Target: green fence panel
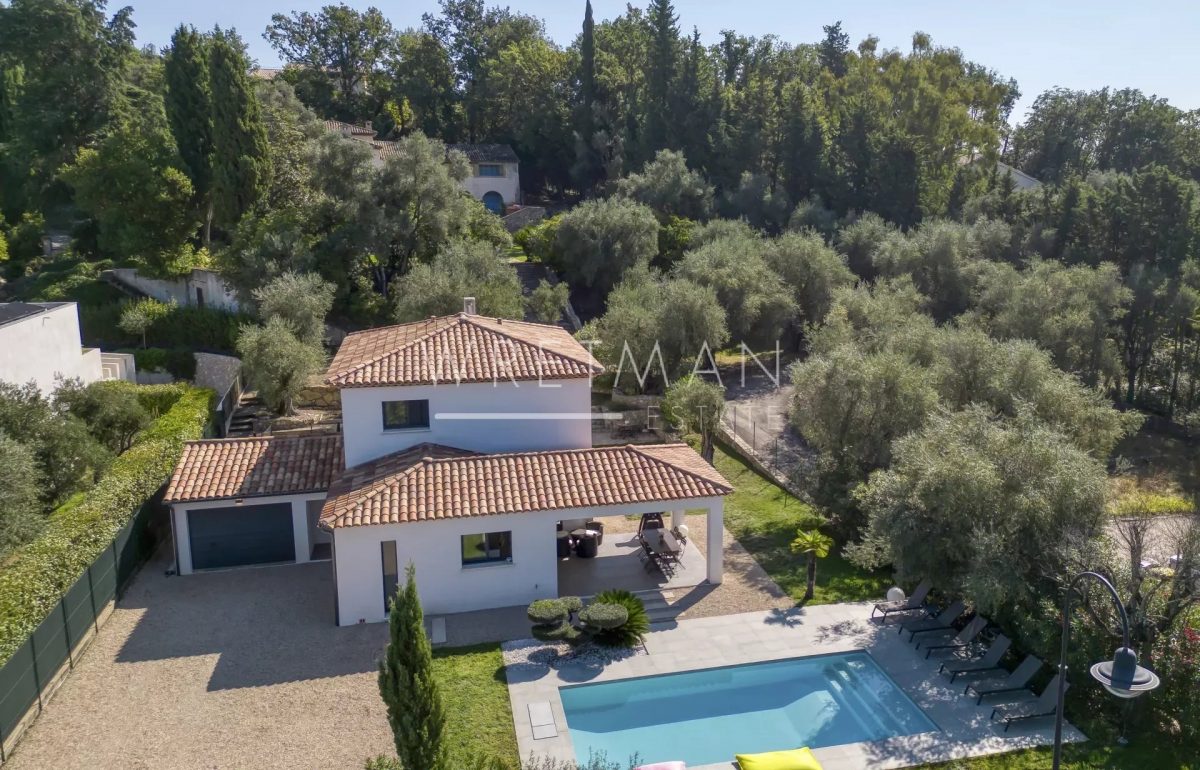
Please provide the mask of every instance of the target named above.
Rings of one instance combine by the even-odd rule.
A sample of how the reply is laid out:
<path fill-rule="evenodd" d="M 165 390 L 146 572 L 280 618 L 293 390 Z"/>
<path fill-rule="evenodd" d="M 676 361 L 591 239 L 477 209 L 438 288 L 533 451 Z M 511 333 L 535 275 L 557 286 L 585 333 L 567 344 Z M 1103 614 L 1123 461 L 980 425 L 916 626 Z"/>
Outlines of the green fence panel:
<path fill-rule="evenodd" d="M 117 590 L 119 595 L 128 581 L 136 571 L 141 562 L 139 545 L 140 535 L 138 522 L 143 516 L 146 509 L 144 505 L 116 535 L 114 549 L 116 555 L 117 577 Z"/>
<path fill-rule="evenodd" d="M 67 636 L 70 646 L 73 650 L 87 634 L 95 628 L 95 611 L 93 603 L 89 576 L 86 571 L 67 592 L 62 601 L 64 611 Z"/>
<path fill-rule="evenodd" d="M 112 547 L 104 550 L 99 557 L 89 568 L 96 610 L 100 611 L 108 602 L 115 599 L 117 590 L 117 564 L 115 555 Z"/>
<path fill-rule="evenodd" d="M 48 616 L 33 632 L 32 639 L 40 687 L 45 685 L 48 680 L 69 657 L 68 641 L 62 613 L 62 604 L 60 601 Z"/>
<path fill-rule="evenodd" d="M 31 638 L 23 644 L 0 670 L 0 745 L 11 735 L 20 721 L 38 698 L 39 687 L 35 672 L 33 645 Z"/>

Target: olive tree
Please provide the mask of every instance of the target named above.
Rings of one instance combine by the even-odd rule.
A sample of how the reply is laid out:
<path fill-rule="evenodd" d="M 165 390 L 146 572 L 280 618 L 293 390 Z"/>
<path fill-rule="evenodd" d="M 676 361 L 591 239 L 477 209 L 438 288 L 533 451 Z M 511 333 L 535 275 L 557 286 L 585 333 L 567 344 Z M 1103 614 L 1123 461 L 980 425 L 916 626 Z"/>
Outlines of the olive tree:
<path fill-rule="evenodd" d="M 711 464 L 714 456 L 714 436 L 719 427 L 724 411 L 725 403 L 723 387 L 694 375 L 689 375 L 678 380 L 670 386 L 661 404 L 666 419 L 685 432 L 694 433 L 701 437 L 701 456 Z"/>
<path fill-rule="evenodd" d="M 265 319 L 279 317 L 288 321 L 298 339 L 310 345 L 321 345 L 325 335 L 325 320 L 332 306 L 336 290 L 333 284 L 324 280 L 317 273 L 304 273 L 286 272 L 253 292 L 260 315 Z"/>
<path fill-rule="evenodd" d="M 972 406 L 960 412 L 934 414 L 923 428 L 895 441 L 891 467 L 875 472 L 855 496 L 867 515 L 867 526 L 860 542 L 848 549 L 850 558 L 866 568 L 893 564 L 902 578 L 936 577 L 940 589 L 965 596 L 984 612 L 997 612 L 1020 605 L 1028 607 L 1057 590 L 1053 578 L 1067 571 L 1069 556 L 1059 544 L 1094 539 L 1105 523 L 1104 503 L 1107 479 L 1103 463 L 1075 446 L 1072 440 L 1023 409 L 1015 418 L 997 420 L 986 407 Z"/>
<path fill-rule="evenodd" d="M 658 252 L 658 223 L 651 208 L 626 199 L 615 199 L 586 201 L 562 216 L 557 225 L 554 249 L 569 283 L 590 288 L 605 295 L 622 277 L 628 269 L 640 264 L 647 264 Z"/>
<path fill-rule="evenodd" d="M 238 350 L 250 383 L 270 407 L 282 415 L 293 412 L 293 400 L 305 386 L 308 380 L 324 366 L 325 357 L 321 347 L 306 342 L 298 337 L 293 326 L 282 317 L 271 317 L 263 326 L 247 325 L 242 327 L 237 343 Z"/>
<path fill-rule="evenodd" d="M 464 297 L 475 297 L 478 312 L 482 315 L 498 318 L 521 319 L 524 315 L 524 306 L 517 274 L 494 246 L 479 241 L 452 241 L 440 249 L 429 264 L 419 264 L 395 282 L 392 294 L 396 301 L 396 319 L 403 323 L 462 311 Z"/>

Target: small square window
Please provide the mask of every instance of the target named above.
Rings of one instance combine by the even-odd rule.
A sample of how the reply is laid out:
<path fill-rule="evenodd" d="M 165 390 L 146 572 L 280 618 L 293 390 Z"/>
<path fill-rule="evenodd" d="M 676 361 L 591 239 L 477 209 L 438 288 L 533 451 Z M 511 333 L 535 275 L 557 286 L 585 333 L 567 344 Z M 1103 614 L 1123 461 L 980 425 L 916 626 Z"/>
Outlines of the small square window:
<path fill-rule="evenodd" d="M 485 564 L 512 563 L 512 544 L 511 531 L 463 535 L 461 541 L 462 565 L 467 566 Z"/>
<path fill-rule="evenodd" d="M 478 164 L 478 176 L 483 177 L 504 177 L 504 167 L 500 164 Z"/>
<path fill-rule="evenodd" d="M 429 428 L 429 409 L 427 400 L 407 400 L 403 401 L 386 401 L 382 403 L 383 425 L 385 430 L 394 430 L 424 428 Z"/>

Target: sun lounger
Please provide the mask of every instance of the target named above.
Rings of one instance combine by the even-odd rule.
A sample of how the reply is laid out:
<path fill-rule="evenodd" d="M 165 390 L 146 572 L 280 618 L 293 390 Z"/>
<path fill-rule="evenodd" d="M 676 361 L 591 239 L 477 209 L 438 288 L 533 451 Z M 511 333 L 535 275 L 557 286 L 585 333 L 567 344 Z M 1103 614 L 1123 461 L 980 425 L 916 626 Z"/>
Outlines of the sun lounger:
<path fill-rule="evenodd" d="M 948 660 L 942 663 L 939 669 L 939 673 L 949 673 L 951 684 L 959 676 L 968 676 L 976 677 L 985 675 L 1002 674 L 1006 671 L 998 664 L 1011 646 L 1011 640 L 1000 633 L 980 658 L 959 658 Z"/>
<path fill-rule="evenodd" d="M 951 636 L 953 632 L 949 630 L 941 632 L 936 636 L 923 636 L 921 640 L 917 642 L 916 648 L 920 650 L 923 646 L 927 651 L 925 657 L 927 660 L 934 651 L 944 652 L 948 650 L 962 649 L 968 647 L 988 625 L 988 620 L 977 614 L 966 626 Z"/>
<path fill-rule="evenodd" d="M 875 618 L 876 612 L 881 613 L 884 620 L 889 614 L 910 612 L 923 609 L 926 598 L 932 586 L 930 580 L 923 580 L 914 591 L 912 595 L 902 600 L 877 603 L 873 607 L 871 618 Z"/>
<path fill-rule="evenodd" d="M 985 696 L 1005 693 L 1020 692 L 1028 689 L 1029 683 L 1043 665 L 1041 660 L 1032 655 L 1027 655 L 1023 661 L 1006 677 L 969 683 L 964 690 L 964 695 L 973 692 L 977 695 L 977 706 Z"/>
<path fill-rule="evenodd" d="M 933 617 L 923 618 L 905 622 L 900 625 L 899 633 L 901 634 L 906 631 L 910 633 L 910 643 L 914 639 L 916 634 L 951 629 L 953 622 L 965 611 L 965 603 L 961 600 L 957 600 Z"/>
<path fill-rule="evenodd" d="M 1056 711 L 1057 703 L 1057 690 L 1061 674 L 1056 674 L 1042 692 L 1036 700 L 1007 705 L 1000 705 L 993 709 L 989 719 L 995 719 L 998 713 L 1003 720 L 1006 733 L 1013 722 L 1031 719 L 1054 716 Z M 1069 682 L 1064 689 L 1069 688 Z"/>

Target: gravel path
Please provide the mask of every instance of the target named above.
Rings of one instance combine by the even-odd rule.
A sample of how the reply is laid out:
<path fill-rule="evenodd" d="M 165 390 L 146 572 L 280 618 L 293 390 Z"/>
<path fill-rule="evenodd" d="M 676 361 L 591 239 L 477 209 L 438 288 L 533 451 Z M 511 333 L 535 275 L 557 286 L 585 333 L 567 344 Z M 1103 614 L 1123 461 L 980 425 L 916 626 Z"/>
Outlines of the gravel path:
<path fill-rule="evenodd" d="M 193 575 L 186 578 L 164 577 L 165 561 L 147 565 L 77 666 L 5 765 L 5 770 L 127 768 L 359 768 L 367 757 L 391 750 L 391 736 L 376 688 L 376 660 L 387 638 L 384 623 L 338 628 L 332 622 L 332 577 L 329 562 Z"/>

